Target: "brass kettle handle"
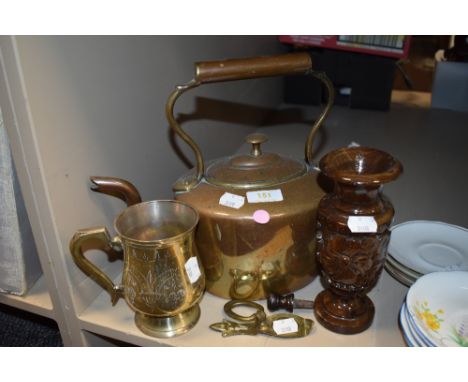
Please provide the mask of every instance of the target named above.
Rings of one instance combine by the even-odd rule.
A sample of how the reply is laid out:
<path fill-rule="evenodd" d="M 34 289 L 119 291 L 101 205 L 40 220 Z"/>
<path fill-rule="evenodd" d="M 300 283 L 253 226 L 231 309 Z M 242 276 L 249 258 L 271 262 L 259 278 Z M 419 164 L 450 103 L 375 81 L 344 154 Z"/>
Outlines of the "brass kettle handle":
<path fill-rule="evenodd" d="M 74 235 L 70 242 L 69 248 L 73 258 L 78 267 L 88 276 L 98 283 L 101 287 L 107 291 L 111 297 L 112 305 L 115 305 L 122 293 L 122 289 L 121 286 L 116 286 L 108 276 L 84 256 L 84 247 L 87 242 L 93 241 L 104 246 L 104 250 L 121 250 L 121 242 L 119 237 L 111 239 L 107 230 L 105 227 L 98 227 L 78 230 Z"/>
<path fill-rule="evenodd" d="M 308 53 L 294 53 L 278 56 L 262 57 L 243 59 L 236 59 L 206 62 L 199 62 L 195 64 L 195 78 L 186 84 L 177 86 L 168 98 L 166 105 L 166 116 L 171 127 L 191 148 L 194 152 L 196 160 L 196 171 L 193 178 L 175 187 L 173 191 L 188 191 L 197 185 L 203 177 L 205 169 L 204 161 L 199 147 L 187 133 L 182 130 L 174 115 L 174 104 L 182 94 L 203 84 L 217 82 L 230 81 L 263 77 L 304 73 L 316 77 L 325 85 L 328 94 L 327 105 L 312 126 L 307 138 L 305 148 L 305 159 L 308 164 L 312 164 L 313 148 L 313 140 L 319 128 L 329 113 L 334 101 L 334 90 L 332 82 L 324 73 L 312 71 L 312 59 Z"/>

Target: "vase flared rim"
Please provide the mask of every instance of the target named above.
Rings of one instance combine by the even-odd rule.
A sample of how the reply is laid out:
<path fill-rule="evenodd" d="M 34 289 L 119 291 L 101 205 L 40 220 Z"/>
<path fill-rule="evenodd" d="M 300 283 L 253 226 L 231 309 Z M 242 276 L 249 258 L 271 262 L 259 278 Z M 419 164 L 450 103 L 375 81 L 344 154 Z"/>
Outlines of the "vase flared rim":
<path fill-rule="evenodd" d="M 403 170 L 401 163 L 391 155 L 383 151 L 374 148 L 358 146 L 360 147 L 345 147 L 334 150 L 325 155 L 319 162 L 319 167 L 323 174 L 332 179 L 340 183 L 372 186 L 386 183 L 394 180 L 400 175 Z"/>

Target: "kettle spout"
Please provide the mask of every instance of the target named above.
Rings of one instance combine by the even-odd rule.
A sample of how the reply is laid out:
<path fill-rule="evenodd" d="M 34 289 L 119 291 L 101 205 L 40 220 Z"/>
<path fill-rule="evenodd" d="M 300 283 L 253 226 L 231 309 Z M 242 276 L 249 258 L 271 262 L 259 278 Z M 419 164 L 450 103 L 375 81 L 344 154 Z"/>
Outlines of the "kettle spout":
<path fill-rule="evenodd" d="M 129 206 L 140 203 L 142 201 L 139 192 L 133 184 L 123 179 L 111 177 L 95 176 L 90 176 L 90 180 L 92 184 L 90 188 L 92 191 L 101 193 L 119 198 L 123 201 Z"/>

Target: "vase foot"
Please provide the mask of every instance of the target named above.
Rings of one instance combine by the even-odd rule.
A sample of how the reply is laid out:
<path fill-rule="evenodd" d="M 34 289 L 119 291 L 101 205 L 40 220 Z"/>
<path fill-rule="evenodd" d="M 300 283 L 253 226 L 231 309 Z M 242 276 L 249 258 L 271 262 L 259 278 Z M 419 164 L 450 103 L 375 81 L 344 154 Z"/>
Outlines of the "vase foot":
<path fill-rule="evenodd" d="M 352 304 L 347 302 L 351 300 L 342 299 L 326 289 L 318 294 L 315 300 L 314 310 L 317 321 L 326 328 L 334 332 L 342 334 L 354 334 L 359 333 L 365 330 L 371 325 L 375 311 L 374 305 L 368 296 L 363 296 L 357 297 L 352 300 Z"/>
<path fill-rule="evenodd" d="M 177 315 L 168 317 L 159 317 L 148 315 L 138 312 L 135 315 L 135 323 L 140 330 L 147 335 L 160 338 L 168 338 L 178 336 L 185 333 L 195 326 L 200 317 L 200 309 L 198 303 L 189 309 Z"/>

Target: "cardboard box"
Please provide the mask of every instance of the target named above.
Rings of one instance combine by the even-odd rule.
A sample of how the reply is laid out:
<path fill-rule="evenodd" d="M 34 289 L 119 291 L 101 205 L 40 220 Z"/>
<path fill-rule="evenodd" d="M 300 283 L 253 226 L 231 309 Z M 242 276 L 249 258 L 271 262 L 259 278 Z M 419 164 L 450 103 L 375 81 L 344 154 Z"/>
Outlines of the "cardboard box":
<path fill-rule="evenodd" d="M 6 129 L 3 124 L 2 115 L 0 109 L 0 292 L 23 296 L 34 284 L 41 275 L 42 271 L 39 260 L 30 224 L 12 158 Z"/>

